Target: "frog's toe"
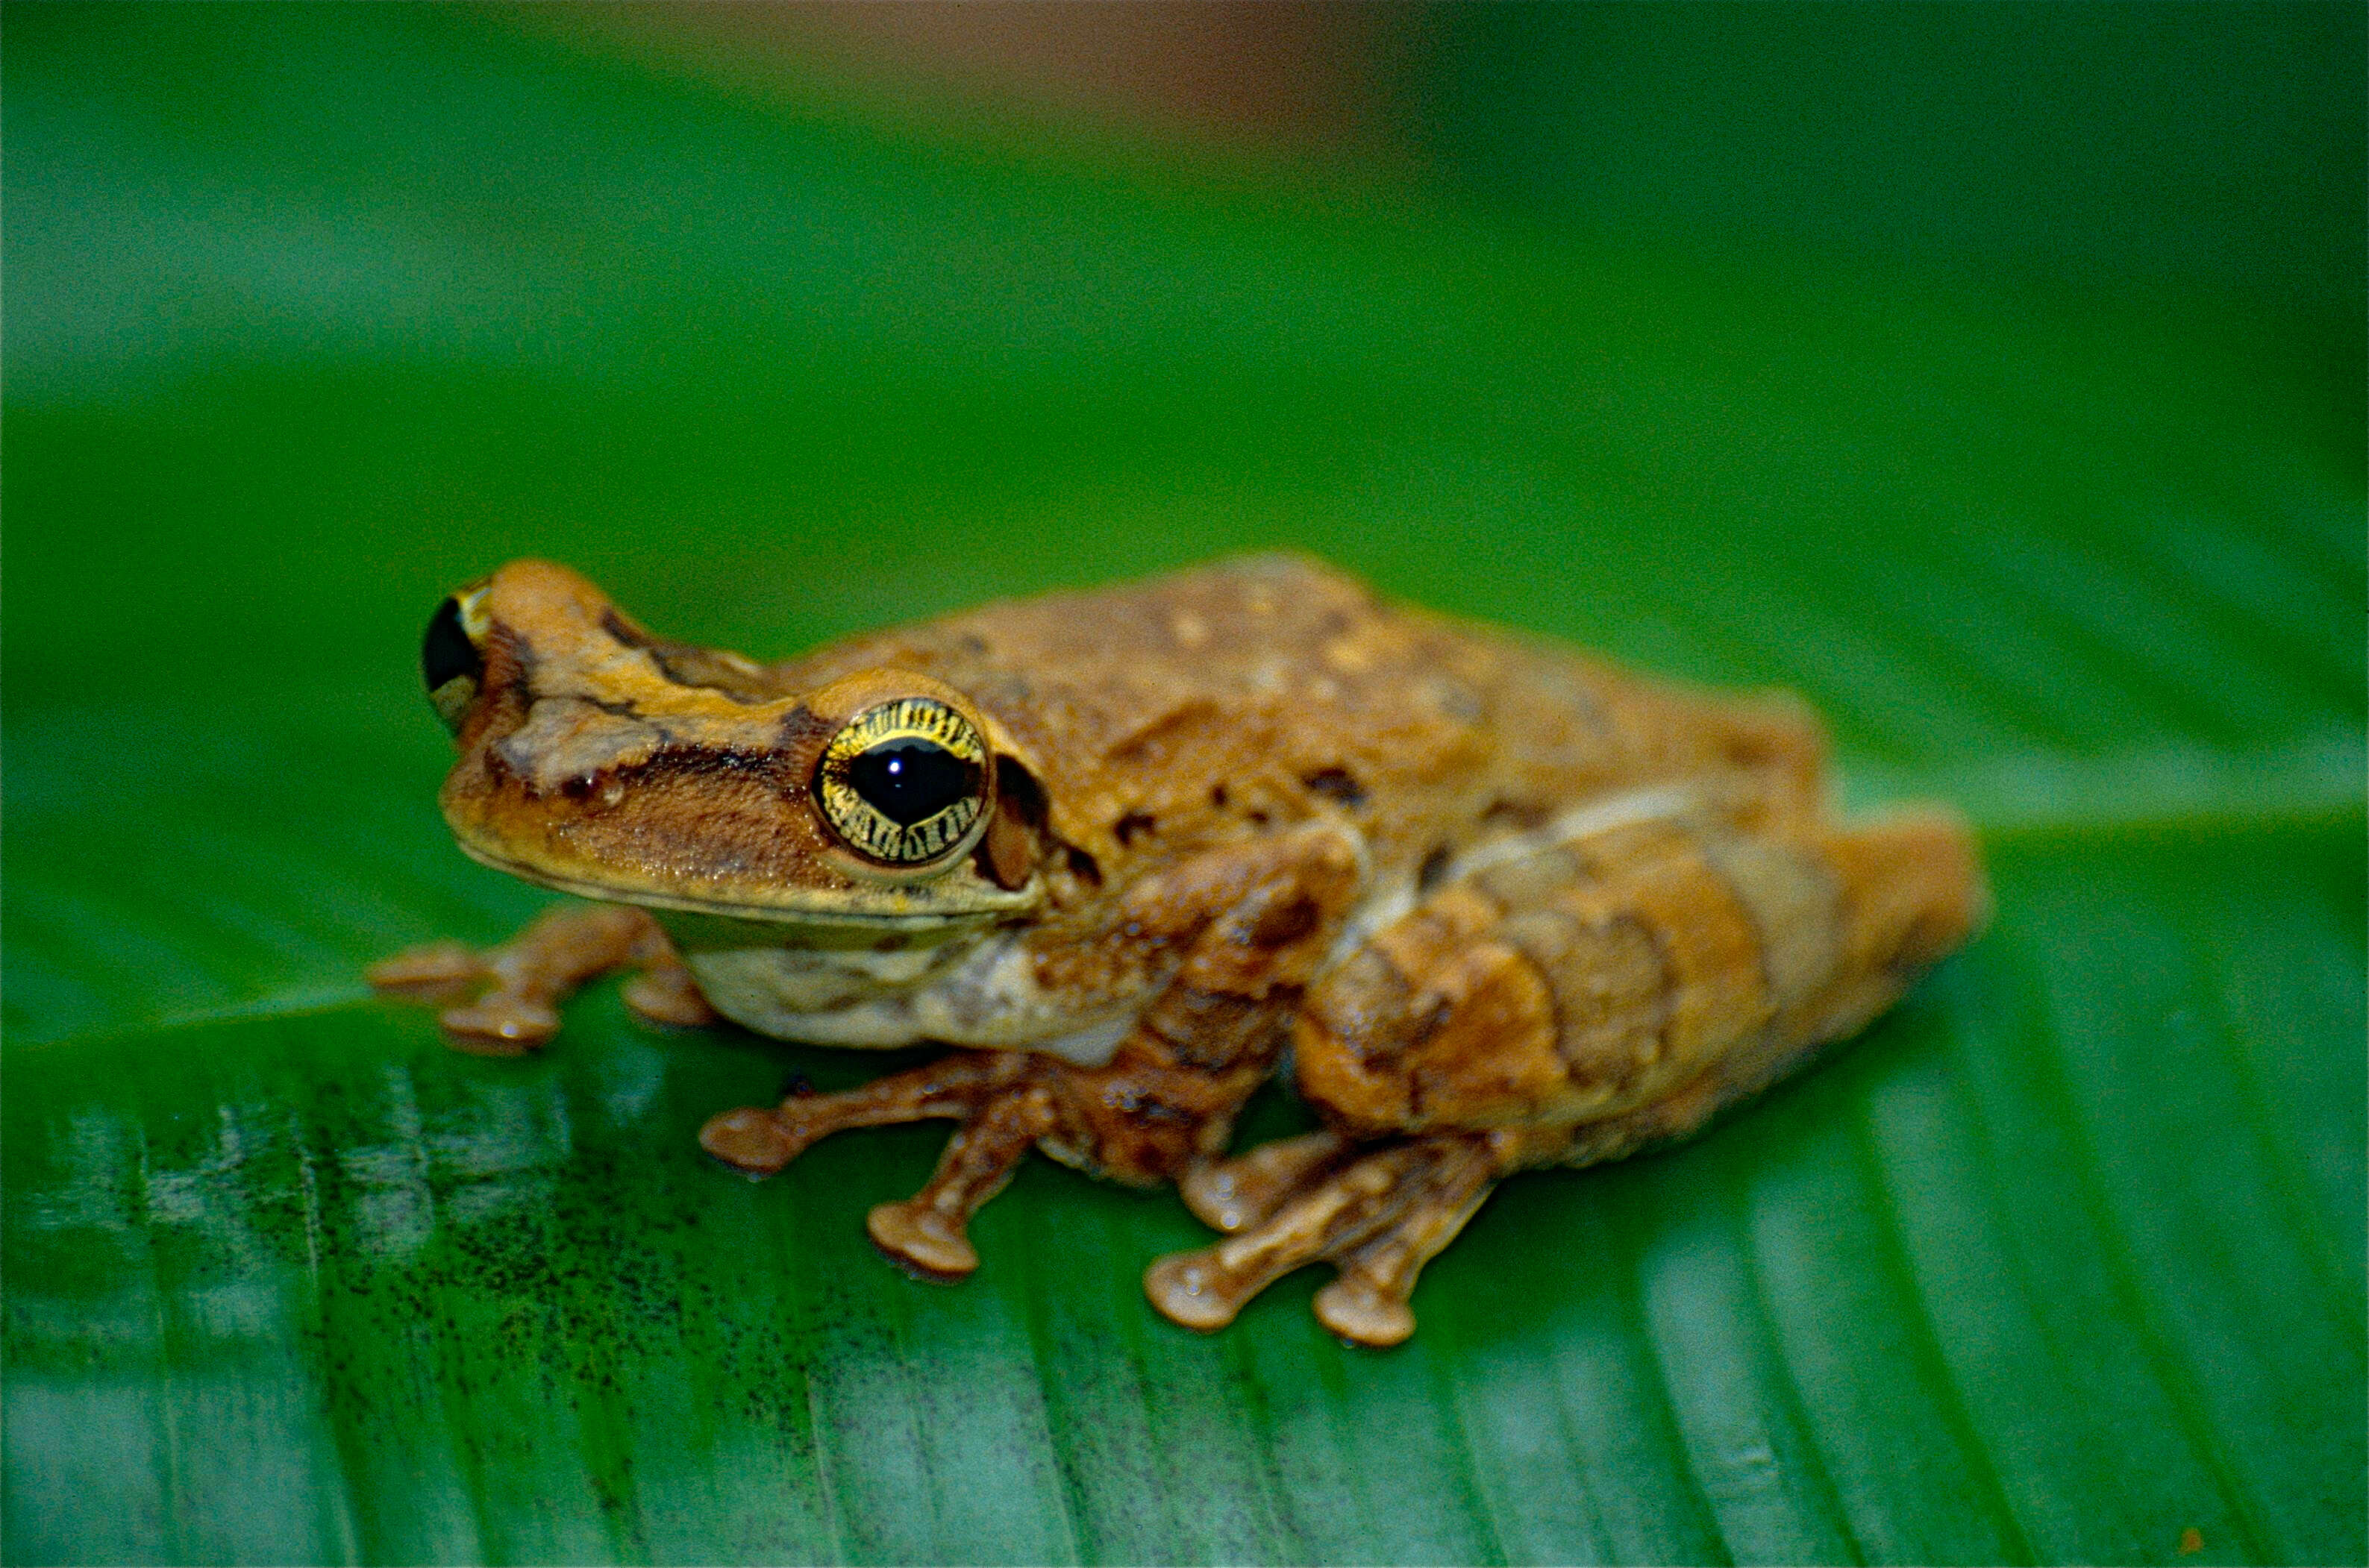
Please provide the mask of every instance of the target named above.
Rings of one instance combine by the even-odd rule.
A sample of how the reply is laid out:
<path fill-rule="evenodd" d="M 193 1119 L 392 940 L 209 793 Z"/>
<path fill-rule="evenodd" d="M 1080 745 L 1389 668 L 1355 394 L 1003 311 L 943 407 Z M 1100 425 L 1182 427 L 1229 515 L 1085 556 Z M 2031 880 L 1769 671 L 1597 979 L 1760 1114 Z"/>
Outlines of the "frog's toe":
<path fill-rule="evenodd" d="M 560 1021 L 556 1009 L 544 1002 L 524 1000 L 497 992 L 470 1006 L 449 1008 L 439 1014 L 439 1023 L 452 1047 L 466 1053 L 491 1056 L 519 1056 L 541 1047 L 557 1033 Z"/>
<path fill-rule="evenodd" d="M 485 983 L 490 972 L 483 955 L 461 942 L 444 941 L 413 947 L 371 966 L 366 971 L 367 982 L 379 992 L 432 1004 L 458 1002 Z"/>
<path fill-rule="evenodd" d="M 751 1176 L 772 1175 L 803 1152 L 813 1139 L 795 1131 L 776 1111 L 760 1107 L 742 1107 L 714 1116 L 702 1128 L 699 1143 L 709 1155 Z"/>
<path fill-rule="evenodd" d="M 1415 1319 L 1403 1295 L 1345 1274 L 1318 1292 L 1311 1306 L 1315 1316 L 1328 1331 L 1351 1343 L 1379 1348 L 1397 1345 L 1413 1335 Z"/>
<path fill-rule="evenodd" d="M 644 1022 L 670 1028 L 695 1028 L 711 1026 L 720 1022 L 720 1015 L 711 1006 L 688 972 L 678 964 L 646 969 L 624 986 L 622 998 L 631 1012 Z"/>
<path fill-rule="evenodd" d="M 1340 1157 L 1350 1145 L 1339 1133 L 1322 1130 L 1266 1144 L 1234 1159 L 1195 1165 L 1179 1181 L 1180 1195 L 1194 1215 L 1214 1230 L 1231 1234 L 1267 1219 L 1316 1173 Z"/>
<path fill-rule="evenodd" d="M 874 1207 L 867 1216 L 866 1229 L 872 1242 L 886 1256 L 919 1277 L 951 1283 L 973 1273 L 978 1265 L 978 1253 L 967 1238 L 961 1219 L 945 1214 L 920 1198 L 899 1203 L 884 1203 Z"/>
<path fill-rule="evenodd" d="M 1148 1268 L 1143 1281 L 1147 1298 L 1159 1311 L 1182 1326 L 1202 1332 L 1213 1332 L 1230 1324 L 1247 1300 L 1268 1281 L 1245 1282 L 1225 1271 L 1212 1255 L 1217 1248 L 1202 1252 L 1174 1254 L 1158 1260 Z"/>

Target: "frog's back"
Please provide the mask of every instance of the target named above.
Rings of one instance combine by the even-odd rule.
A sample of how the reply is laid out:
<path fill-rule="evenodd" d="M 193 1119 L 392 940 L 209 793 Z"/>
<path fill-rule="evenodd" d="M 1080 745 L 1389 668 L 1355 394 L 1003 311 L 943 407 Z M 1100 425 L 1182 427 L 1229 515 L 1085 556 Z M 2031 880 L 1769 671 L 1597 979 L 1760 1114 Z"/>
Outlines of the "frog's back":
<path fill-rule="evenodd" d="M 1705 693 L 1642 678 L 1568 648 L 1390 602 L 1351 577 L 1305 555 L 1251 555 L 1116 588 L 1011 601 L 832 645 L 778 670 L 784 684 L 808 685 L 876 664 L 912 669 L 962 689 L 1001 727 L 1054 804 L 1063 838 L 1101 853 L 1154 836 L 1199 841 L 1327 812 L 1345 812 L 1363 829 L 1379 861 L 1413 861 L 1532 826 L 1608 791 L 1722 771 L 1806 785 L 1815 779 L 1820 747 L 1814 725 L 1796 704 Z"/>

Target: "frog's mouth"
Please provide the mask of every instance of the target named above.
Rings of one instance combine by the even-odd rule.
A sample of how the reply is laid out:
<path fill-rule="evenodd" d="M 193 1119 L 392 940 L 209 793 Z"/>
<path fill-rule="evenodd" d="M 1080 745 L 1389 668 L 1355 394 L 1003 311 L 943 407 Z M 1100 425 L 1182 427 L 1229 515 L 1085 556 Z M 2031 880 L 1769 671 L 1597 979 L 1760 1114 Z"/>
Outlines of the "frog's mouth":
<path fill-rule="evenodd" d="M 802 894 L 791 890 L 757 898 L 714 897 L 577 878 L 513 859 L 458 838 L 461 850 L 479 863 L 541 886 L 585 898 L 634 905 L 660 912 L 661 922 L 687 952 L 744 947 L 878 948 L 883 945 L 928 946 L 1035 907 L 1040 891 L 1036 883 L 1012 892 L 992 888 L 954 890 L 883 887 Z"/>

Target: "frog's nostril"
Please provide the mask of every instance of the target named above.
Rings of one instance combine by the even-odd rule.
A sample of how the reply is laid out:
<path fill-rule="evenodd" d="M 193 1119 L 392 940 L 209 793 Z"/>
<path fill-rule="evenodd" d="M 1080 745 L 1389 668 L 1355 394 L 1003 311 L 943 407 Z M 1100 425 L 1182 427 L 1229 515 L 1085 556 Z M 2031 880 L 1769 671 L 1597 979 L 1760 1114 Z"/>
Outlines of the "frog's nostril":
<path fill-rule="evenodd" d="M 484 671 L 483 658 L 465 627 L 464 608 L 458 596 L 446 597 L 431 617 L 422 639 L 421 673 L 430 700 L 448 728 L 457 734 L 467 708 L 477 693 Z"/>

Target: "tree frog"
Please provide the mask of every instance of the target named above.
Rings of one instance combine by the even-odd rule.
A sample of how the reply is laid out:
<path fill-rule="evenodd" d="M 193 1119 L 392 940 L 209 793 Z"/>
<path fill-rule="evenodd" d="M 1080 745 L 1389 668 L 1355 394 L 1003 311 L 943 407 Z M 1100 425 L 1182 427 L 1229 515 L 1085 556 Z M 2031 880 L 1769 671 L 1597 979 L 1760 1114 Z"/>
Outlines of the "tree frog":
<path fill-rule="evenodd" d="M 871 1209 L 868 1233 L 887 1257 L 921 1276 L 956 1279 L 978 1265 L 966 1227 L 1029 1149 L 1120 1184 L 1172 1184 L 1223 1241 L 1150 1265 L 1149 1299 L 1176 1322 L 1215 1330 L 1284 1272 L 1320 1260 L 1338 1270 L 1314 1311 L 1345 1339 L 1381 1346 L 1411 1334 L 1415 1278 L 1508 1173 L 1604 1160 L 1685 1134 L 1867 1024 L 1985 921 L 1986 885 L 1966 825 L 1937 807 L 1847 824 L 1827 809 L 1821 729 L 1792 699 L 1712 693 L 1644 677 L 1565 647 L 1399 605 L 1310 558 L 1265 555 L 1111 589 L 1018 601 L 849 639 L 774 665 L 655 636 L 568 568 L 519 560 L 445 599 L 426 629 L 422 674 L 459 750 L 440 803 L 462 850 L 488 865 L 581 898 L 490 952 L 437 944 L 377 965 L 378 988 L 444 1004 L 442 1027 L 462 1048 L 517 1053 L 549 1039 L 566 995 L 604 971 L 634 970 L 627 1002 L 670 1025 L 729 1021 L 770 1037 L 859 1048 L 944 1044 L 945 1057 L 852 1091 L 724 1111 L 700 1135 L 714 1157 L 753 1176 L 774 1173 L 827 1134 L 931 1117 L 958 1125 L 920 1194 Z M 1229 1157 L 1237 1113 L 1284 1063 L 1324 1129 Z"/>

